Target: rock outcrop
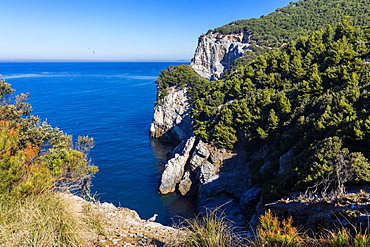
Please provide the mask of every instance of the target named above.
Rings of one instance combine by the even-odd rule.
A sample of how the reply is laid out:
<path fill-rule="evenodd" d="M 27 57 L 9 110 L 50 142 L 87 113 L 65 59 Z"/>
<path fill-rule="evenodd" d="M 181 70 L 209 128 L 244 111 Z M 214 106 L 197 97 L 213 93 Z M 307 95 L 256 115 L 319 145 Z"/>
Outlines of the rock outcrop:
<path fill-rule="evenodd" d="M 365 229 L 369 226 L 370 210 L 370 194 L 361 189 L 360 192 L 354 193 L 349 193 L 339 198 L 325 198 L 297 199 L 297 198 L 288 200 L 284 199 L 266 205 L 266 209 L 269 209 L 275 215 L 282 219 L 286 219 L 291 216 L 297 226 L 303 226 L 308 229 L 319 230 L 323 228 L 330 229 L 334 227 L 346 227 L 347 229 L 354 230 L 353 226 L 362 227 L 360 228 Z"/>
<path fill-rule="evenodd" d="M 189 138 L 184 145 L 183 149 L 179 150 L 181 153 L 175 153 L 174 157 L 167 162 L 165 169 L 162 174 L 161 182 L 159 188 L 160 194 L 166 194 L 174 192 L 176 188 L 181 181 L 185 172 L 185 168 L 184 164 L 186 164 L 195 141 L 195 136 Z"/>
<path fill-rule="evenodd" d="M 198 45 L 196 49 L 194 57 L 191 62 L 190 65 L 198 74 L 209 80 L 216 80 L 220 78 L 222 74 L 225 69 L 229 69 L 236 59 L 242 57 L 248 48 L 250 42 L 251 32 L 243 32 L 237 34 L 223 35 L 219 33 L 212 33 L 205 35 L 201 36 L 198 41 Z"/>
<path fill-rule="evenodd" d="M 150 137 L 154 138 L 158 138 L 162 141 L 166 142 L 175 143 L 177 144 L 184 140 L 188 139 L 192 135 L 193 131 L 192 126 L 192 121 L 190 115 L 189 115 L 191 108 L 187 95 L 187 88 L 170 87 L 166 90 L 168 94 L 158 101 L 154 108 L 154 115 L 153 120 L 150 127 Z"/>
<path fill-rule="evenodd" d="M 158 101 L 154 109 L 153 121 L 150 127 L 150 136 L 165 142 L 179 144 L 172 153 L 163 171 L 159 189 L 160 194 L 167 194 L 176 191 L 185 196 L 198 196 L 198 211 L 203 211 L 207 208 L 222 208 L 229 218 L 240 225 L 244 223 L 245 216 L 243 212 L 245 205 L 254 204 L 258 202 L 256 198 L 260 190 L 251 188 L 249 177 L 249 169 L 245 162 L 245 158 L 241 155 L 236 153 L 232 154 L 223 149 L 217 148 L 195 137 L 192 127 L 192 120 L 190 116 L 191 106 L 187 94 L 187 88 L 171 87 L 166 90 L 166 96 L 157 95 Z M 193 60 L 191 65 L 199 74 L 208 79 L 218 79 L 224 70 L 229 68 L 237 58 L 242 57 L 249 44 L 250 35 L 247 31 L 243 33 L 230 35 L 210 34 L 201 37 Z M 245 194 L 251 189 L 253 196 Z M 249 210 L 251 215 L 255 210 Z"/>
<path fill-rule="evenodd" d="M 197 211 L 201 212 L 207 209 L 221 209 L 229 219 L 239 225 L 245 225 L 245 205 L 249 206 L 258 202 L 259 189 L 251 187 L 249 168 L 245 161 L 245 157 L 241 154 L 228 152 L 224 149 L 215 147 L 205 142 L 201 139 L 192 136 L 177 147 L 165 167 L 159 188 L 160 193 L 165 194 L 173 192 L 176 190 L 184 196 L 197 196 L 198 200 Z M 252 210 L 248 209 L 249 217 L 253 216 L 254 211 L 252 206 Z"/>
<path fill-rule="evenodd" d="M 186 233 L 182 230 L 160 224 L 156 222 L 151 222 L 141 219 L 136 211 L 125 208 L 117 207 L 110 203 L 104 203 L 87 201 L 82 198 L 72 194 L 64 193 L 59 194 L 67 203 L 71 205 L 71 211 L 75 216 L 76 220 L 82 218 L 83 222 L 87 222 L 91 224 L 99 224 L 103 231 L 98 234 L 91 232 L 81 233 L 84 240 L 84 246 L 109 246 L 113 247 L 118 246 L 176 246 L 181 245 L 181 243 L 186 237 Z M 90 222 L 86 215 L 93 218 L 94 222 Z"/>
<path fill-rule="evenodd" d="M 192 120 L 190 116 L 191 106 L 188 99 L 186 87 L 171 87 L 166 90 L 166 96 L 157 95 L 158 101 L 154 109 L 154 117 L 150 129 L 150 136 L 165 142 L 175 143 L 178 145 L 171 154 L 163 172 L 159 188 L 160 194 L 167 194 L 176 191 L 185 196 L 197 196 L 197 207 L 198 211 L 215 208 L 222 209 L 227 217 L 239 225 L 244 225 L 246 218 L 250 219 L 256 211 L 255 207 L 259 200 L 260 189 L 253 187 L 250 182 L 250 171 L 242 152 L 231 153 L 221 148 L 217 148 L 194 136 L 192 126 Z M 236 59 L 242 57 L 248 48 L 251 34 L 247 32 L 237 34 L 223 35 L 218 33 L 205 35 L 199 38 L 198 46 L 190 66 L 199 74 L 209 80 L 215 80 L 219 78 L 225 69 L 229 69 Z"/>

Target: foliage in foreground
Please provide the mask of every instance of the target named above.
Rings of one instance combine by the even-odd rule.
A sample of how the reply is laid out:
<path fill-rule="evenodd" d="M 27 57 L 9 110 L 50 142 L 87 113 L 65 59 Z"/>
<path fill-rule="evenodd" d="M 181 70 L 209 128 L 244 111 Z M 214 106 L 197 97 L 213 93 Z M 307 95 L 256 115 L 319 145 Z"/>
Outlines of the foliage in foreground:
<path fill-rule="evenodd" d="M 304 232 L 299 231 L 296 227 L 292 226 L 293 222 L 292 217 L 281 221 L 268 210 L 265 214 L 260 217 L 260 224 L 257 231 L 256 240 L 252 241 L 252 246 L 276 247 L 281 246 L 287 247 L 300 246 L 306 246 L 319 247 L 323 246 L 328 247 L 340 247 L 344 246 L 355 247 L 362 247 L 369 246 L 370 242 L 370 236 L 368 230 L 361 232 L 352 225 L 353 229 L 339 228 L 335 230 L 323 229 L 321 233 L 314 233 L 313 237 Z"/>
<path fill-rule="evenodd" d="M 16 247 L 31 246 L 90 246 L 89 237 L 97 236 L 99 234 L 104 234 L 104 229 L 102 226 L 104 216 L 93 208 L 91 202 L 84 202 L 84 204 L 76 205 L 74 201 L 67 199 L 68 197 L 59 193 L 49 192 L 31 195 L 21 199 L 16 199 L 10 200 L 0 195 L 0 246 L 12 246 Z M 82 206 L 82 212 L 77 213 L 75 209 Z"/>
<path fill-rule="evenodd" d="M 97 167 L 89 165 L 86 153 L 92 145 L 92 139 L 87 137 L 79 137 L 74 149 L 71 136 L 68 136 L 58 129 L 51 126 L 34 116 L 30 115 L 31 109 L 30 105 L 25 102 L 26 95 L 17 96 L 14 103 L 12 95 L 14 91 L 9 84 L 0 79 L 0 192 L 2 196 L 6 196 L 23 197 L 28 195 L 41 193 L 51 189 L 61 188 L 66 185 L 69 188 L 76 186 L 81 188 L 97 170 Z"/>
<path fill-rule="evenodd" d="M 73 190 L 86 191 L 91 177 L 97 171 L 97 167 L 90 165 L 87 158 L 87 153 L 94 143 L 90 137 L 78 137 L 77 143 L 72 143 L 72 137 L 31 115 L 31 107 L 26 101 L 28 94 L 20 94 L 14 98 L 13 94 L 15 90 L 4 80 L 0 80 L 0 246 L 86 246 L 82 238 L 86 232 L 102 232 L 97 223 L 92 227 L 90 222 L 98 222 L 93 215 L 85 212 L 85 216 L 77 216 L 73 211 L 70 204 L 59 196 L 55 191 L 68 191 Z"/>
<path fill-rule="evenodd" d="M 234 246 L 265 247 L 297 247 L 301 246 L 314 247 L 367 247 L 370 243 L 370 236 L 368 230 L 361 232 L 356 229 L 350 229 L 340 228 L 333 230 L 323 229 L 321 233 L 315 233 L 314 236 L 310 236 L 306 233 L 293 226 L 293 220 L 291 217 L 281 221 L 268 210 L 264 215 L 260 216 L 260 223 L 254 236 L 250 238 L 242 238 L 234 233 L 235 228 L 230 227 L 221 216 L 221 218 L 214 212 L 208 212 L 208 214 L 200 215 L 192 220 L 187 220 L 185 229 L 188 234 L 188 238 L 183 246 L 210 247 L 230 247 Z"/>
<path fill-rule="evenodd" d="M 238 246 L 242 246 L 242 239 L 238 235 L 234 233 L 235 228 L 232 226 L 232 222 L 229 221 L 225 218 L 219 215 L 218 211 L 209 211 L 205 214 L 200 214 L 196 217 L 192 219 L 186 220 L 182 223 L 185 226 L 181 228 L 189 235 L 185 242 L 182 246 L 205 247 L 215 247 Z"/>

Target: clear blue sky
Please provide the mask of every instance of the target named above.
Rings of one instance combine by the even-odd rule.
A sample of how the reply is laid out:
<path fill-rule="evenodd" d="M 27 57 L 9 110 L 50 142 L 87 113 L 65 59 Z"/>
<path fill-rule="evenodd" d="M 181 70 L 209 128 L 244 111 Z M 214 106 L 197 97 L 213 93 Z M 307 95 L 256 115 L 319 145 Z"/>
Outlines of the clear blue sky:
<path fill-rule="evenodd" d="M 290 0 L 236 0 L 232 1 L 220 0 L 107 0 L 0 0 L 0 28 L 2 35 L 0 42 L 0 60 L 77 60 L 100 61 L 174 61 L 183 59 L 190 60 L 194 53 L 199 35 L 209 30 L 237 20 L 253 18 L 268 14 L 278 8 L 286 6 Z"/>

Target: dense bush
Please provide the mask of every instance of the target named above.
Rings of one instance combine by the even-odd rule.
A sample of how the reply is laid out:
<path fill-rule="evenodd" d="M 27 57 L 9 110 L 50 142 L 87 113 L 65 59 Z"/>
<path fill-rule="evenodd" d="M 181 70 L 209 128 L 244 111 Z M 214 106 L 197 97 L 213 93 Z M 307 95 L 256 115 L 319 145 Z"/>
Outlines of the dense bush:
<path fill-rule="evenodd" d="M 82 188 L 93 174 L 97 171 L 97 167 L 91 166 L 87 163 L 86 153 L 93 143 L 92 139 L 87 137 L 79 137 L 77 142 L 76 149 L 74 149 L 71 137 L 66 135 L 57 128 L 53 128 L 45 122 L 41 122 L 37 117 L 30 116 L 31 108 L 29 104 L 25 102 L 27 94 L 18 96 L 15 99 L 11 96 L 14 91 L 9 84 L 2 80 L 0 82 L 0 193 L 4 196 L 14 196 L 19 197 L 41 193 L 53 188 L 61 188 L 65 186 L 70 189 L 74 186 Z"/>

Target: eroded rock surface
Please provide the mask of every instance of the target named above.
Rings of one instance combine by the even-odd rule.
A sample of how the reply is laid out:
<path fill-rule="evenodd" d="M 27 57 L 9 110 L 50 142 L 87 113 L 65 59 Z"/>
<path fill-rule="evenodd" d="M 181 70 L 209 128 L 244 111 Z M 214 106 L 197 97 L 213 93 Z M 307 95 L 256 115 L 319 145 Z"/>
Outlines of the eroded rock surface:
<path fill-rule="evenodd" d="M 251 187 L 249 179 L 250 174 L 248 165 L 246 165 L 244 156 L 237 153 L 229 153 L 224 149 L 215 147 L 210 144 L 206 143 L 202 140 L 193 136 L 186 143 L 175 149 L 176 152 L 168 162 L 162 176 L 160 187 L 160 193 L 165 194 L 173 192 L 176 190 L 185 196 L 191 196 L 196 195 L 198 199 L 197 211 L 201 212 L 218 208 L 225 213 L 227 217 L 239 225 L 245 225 L 245 216 L 243 212 L 247 199 L 241 200 L 246 197 L 245 193 Z"/>
<path fill-rule="evenodd" d="M 166 194 L 171 193 L 175 191 L 176 187 L 181 181 L 183 177 L 185 170 L 185 165 L 189 158 L 190 153 L 193 147 L 196 138 L 193 136 L 186 141 L 183 150 L 182 148 L 180 153 L 176 153 L 174 157 L 168 161 L 162 174 L 161 182 L 159 188 L 160 194 Z"/>
<path fill-rule="evenodd" d="M 164 96 L 154 107 L 154 115 L 153 120 L 150 127 L 150 137 L 155 138 L 159 138 L 161 141 L 173 143 L 178 143 L 189 138 L 193 132 L 192 125 L 192 121 L 190 115 L 189 115 L 191 108 L 187 95 L 187 88 L 171 87 L 167 89 L 168 95 Z"/>
<path fill-rule="evenodd" d="M 219 33 L 213 33 L 201 36 L 198 41 L 198 45 L 196 49 L 194 57 L 191 62 L 190 66 L 200 75 L 205 78 L 209 80 L 216 80 L 220 78 L 225 69 L 229 69 L 236 59 L 244 56 L 245 51 L 247 50 L 249 45 L 251 33 L 249 32 L 243 32 L 237 34 L 223 35 Z"/>

